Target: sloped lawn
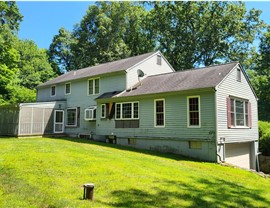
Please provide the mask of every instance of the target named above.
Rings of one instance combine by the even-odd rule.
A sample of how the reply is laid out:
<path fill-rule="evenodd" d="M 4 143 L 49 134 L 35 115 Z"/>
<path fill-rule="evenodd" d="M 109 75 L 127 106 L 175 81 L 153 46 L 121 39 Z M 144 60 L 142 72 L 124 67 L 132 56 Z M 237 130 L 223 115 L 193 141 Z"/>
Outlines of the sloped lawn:
<path fill-rule="evenodd" d="M 44 138 L 19 139 L 15 138 L 0 138 L 0 207 L 101 207 L 270 207 L 270 180 L 253 173 L 235 168 L 221 166 L 217 164 L 198 162 L 170 154 L 159 154 L 148 151 L 139 151 L 131 148 L 127 148 L 84 140 L 63 138 L 56 139 Z M 82 200 L 83 194 L 82 184 L 89 182 L 95 183 L 94 202 Z"/>

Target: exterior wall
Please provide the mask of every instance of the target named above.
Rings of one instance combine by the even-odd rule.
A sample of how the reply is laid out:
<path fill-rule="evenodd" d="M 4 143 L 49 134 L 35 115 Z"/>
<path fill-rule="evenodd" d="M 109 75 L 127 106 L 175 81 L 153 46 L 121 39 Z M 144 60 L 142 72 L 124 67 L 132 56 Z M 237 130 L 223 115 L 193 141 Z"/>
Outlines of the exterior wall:
<path fill-rule="evenodd" d="M 226 151 L 224 143 L 231 143 L 238 142 L 236 143 L 245 142 L 251 142 L 250 157 L 250 165 L 252 169 L 256 169 L 256 160 L 258 149 L 258 119 L 257 104 L 257 100 L 249 84 L 242 71 L 241 72 L 241 82 L 237 81 L 237 67 L 231 71 L 231 72 L 221 83 L 217 88 L 216 96 L 217 114 L 217 150 L 219 157 L 219 161 L 225 160 L 225 151 Z M 236 128 L 228 128 L 227 119 L 227 102 L 226 100 L 228 96 L 232 96 L 248 100 L 251 104 L 252 129 L 248 127 Z"/>
<path fill-rule="evenodd" d="M 64 91 L 65 89 L 65 85 L 63 84 L 57 84 L 56 87 L 56 94 L 55 96 L 51 96 L 51 86 L 46 87 L 42 88 L 38 88 L 37 93 L 37 102 L 47 102 L 59 100 L 63 100 L 65 99 L 65 95 Z"/>
<path fill-rule="evenodd" d="M 150 97 L 133 98 L 128 100 L 121 100 L 124 101 L 139 101 L 139 115 L 140 123 L 139 128 L 115 128 L 115 119 L 97 119 L 97 135 L 115 135 L 119 138 L 138 138 L 138 147 L 143 147 L 151 149 L 163 149 L 167 147 L 173 149 L 177 149 L 174 152 L 211 161 L 216 161 L 215 126 L 215 112 L 214 99 L 215 101 L 214 91 L 207 92 L 198 92 L 167 95 L 162 96 L 158 95 Z M 195 96 L 200 95 L 201 111 L 201 128 L 187 128 L 187 96 Z M 154 127 L 154 99 L 165 98 L 165 127 Z M 188 145 L 190 141 L 202 141 L 203 143 L 202 149 L 190 150 Z M 100 106 L 102 103 L 101 101 L 98 105 L 97 117 L 100 118 Z M 125 145 L 125 141 L 119 143 Z"/>
<path fill-rule="evenodd" d="M 258 140 L 258 120 L 257 105 L 257 101 L 250 86 L 244 75 L 241 71 L 241 82 L 236 80 L 237 74 L 237 69 L 234 69 L 224 81 L 218 86 L 217 91 L 217 120 L 218 138 L 225 138 L 225 143 L 237 142 L 250 141 Z M 251 102 L 252 118 L 252 128 L 245 127 L 241 128 L 228 128 L 227 123 L 227 105 L 226 98 L 229 96 L 233 96 L 249 100 Z"/>
<path fill-rule="evenodd" d="M 213 140 L 212 142 L 208 141 L 202 141 L 202 148 L 200 149 L 191 149 L 190 150 L 188 141 L 181 141 L 180 139 L 164 138 L 163 139 L 159 138 L 131 138 L 136 140 L 136 144 L 128 144 L 128 138 L 117 138 L 117 142 L 115 143 L 125 146 L 129 146 L 141 149 L 147 149 L 161 152 L 178 154 L 183 155 L 202 160 L 209 161 L 214 161 L 215 163 L 215 156 L 211 151 L 215 150 L 216 146 L 216 144 Z"/>
<path fill-rule="evenodd" d="M 69 134 L 67 135 L 75 136 L 79 134 L 95 134 L 96 125 L 96 121 L 84 121 L 84 113 L 85 109 L 91 106 L 96 106 L 96 101 L 95 99 L 101 95 L 106 92 L 117 91 L 123 91 L 125 88 L 125 73 L 120 75 L 115 75 L 100 77 L 100 93 L 96 95 L 87 95 L 88 82 L 88 78 L 71 82 L 71 94 L 65 95 L 65 83 L 57 85 L 62 91 L 55 95 L 60 97 L 57 98 L 63 98 L 66 102 L 66 108 L 80 108 L 78 119 L 79 119 L 77 127 L 70 127 L 66 126 L 66 109 L 65 112 L 65 129 L 64 133 Z M 47 99 L 50 99 L 50 91 L 47 90 Z"/>
<path fill-rule="evenodd" d="M 160 62 L 163 64 L 159 65 L 157 63 L 157 54 L 154 55 L 142 63 L 139 64 L 129 70 L 128 69 L 126 80 L 127 78 L 127 84 L 126 89 L 129 89 L 135 85 L 139 82 L 138 77 L 137 70 L 139 69 L 143 71 L 145 75 L 144 77 L 140 78 L 140 80 L 141 80 L 147 77 L 147 76 L 166 73 L 172 72 L 174 71 L 168 63 L 164 58 L 165 57 L 161 56 L 162 61 Z"/>

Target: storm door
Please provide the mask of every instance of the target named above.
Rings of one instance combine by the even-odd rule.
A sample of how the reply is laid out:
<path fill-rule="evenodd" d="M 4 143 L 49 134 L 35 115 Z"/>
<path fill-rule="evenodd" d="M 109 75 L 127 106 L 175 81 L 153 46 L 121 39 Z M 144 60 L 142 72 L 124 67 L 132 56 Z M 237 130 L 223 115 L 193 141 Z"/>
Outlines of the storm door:
<path fill-rule="evenodd" d="M 62 110 L 55 110 L 54 113 L 54 133 L 63 133 L 64 131 L 64 111 Z"/>

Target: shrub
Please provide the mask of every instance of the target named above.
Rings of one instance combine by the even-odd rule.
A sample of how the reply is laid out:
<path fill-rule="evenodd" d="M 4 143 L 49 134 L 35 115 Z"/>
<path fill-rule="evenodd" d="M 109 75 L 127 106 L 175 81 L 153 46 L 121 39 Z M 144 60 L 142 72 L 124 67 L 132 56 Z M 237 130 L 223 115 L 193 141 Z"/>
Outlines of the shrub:
<path fill-rule="evenodd" d="M 268 156 L 270 156 L 270 123 L 268 122 L 263 121 L 259 121 L 259 148 L 263 155 Z"/>

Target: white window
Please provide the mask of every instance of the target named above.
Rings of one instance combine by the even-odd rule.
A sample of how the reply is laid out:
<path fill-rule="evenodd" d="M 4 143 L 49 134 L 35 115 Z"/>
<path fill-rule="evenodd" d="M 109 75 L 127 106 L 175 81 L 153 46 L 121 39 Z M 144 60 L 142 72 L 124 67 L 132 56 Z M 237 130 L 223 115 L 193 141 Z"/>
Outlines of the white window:
<path fill-rule="evenodd" d="M 67 121 L 66 126 L 77 126 L 77 108 L 68 108 L 67 111 Z"/>
<path fill-rule="evenodd" d="M 106 104 L 101 104 L 101 118 L 106 118 Z"/>
<path fill-rule="evenodd" d="M 189 96 L 191 97 L 187 97 L 187 115 L 188 127 L 200 127 L 200 97 L 198 96 Z"/>
<path fill-rule="evenodd" d="M 94 78 L 96 79 L 89 79 L 88 82 L 88 95 L 92 95 L 99 94 L 100 84 L 99 86 L 100 79 L 98 78 Z"/>
<path fill-rule="evenodd" d="M 116 114 L 115 116 L 116 120 L 126 120 L 135 119 L 139 119 L 139 102 L 126 102 L 124 103 L 116 103 Z"/>
<path fill-rule="evenodd" d="M 228 127 L 238 127 L 236 126 L 243 127 L 250 127 L 250 104 L 248 101 L 236 98 L 229 98 L 228 105 L 231 105 L 229 106 L 228 107 L 228 118 L 229 122 L 228 123 Z"/>
<path fill-rule="evenodd" d="M 96 106 L 91 106 L 93 107 L 90 107 L 86 109 L 85 110 L 85 114 L 84 119 L 87 120 L 96 120 Z"/>
<path fill-rule="evenodd" d="M 66 83 L 65 86 L 65 94 L 67 95 L 71 94 L 71 83 Z"/>
<path fill-rule="evenodd" d="M 158 99 L 154 101 L 154 110 L 155 112 L 154 111 L 155 118 L 154 116 L 155 127 L 164 127 L 165 125 L 165 100 L 163 99 Z"/>
<path fill-rule="evenodd" d="M 56 96 L 56 86 L 54 85 L 55 86 L 51 86 L 51 96 Z"/>

